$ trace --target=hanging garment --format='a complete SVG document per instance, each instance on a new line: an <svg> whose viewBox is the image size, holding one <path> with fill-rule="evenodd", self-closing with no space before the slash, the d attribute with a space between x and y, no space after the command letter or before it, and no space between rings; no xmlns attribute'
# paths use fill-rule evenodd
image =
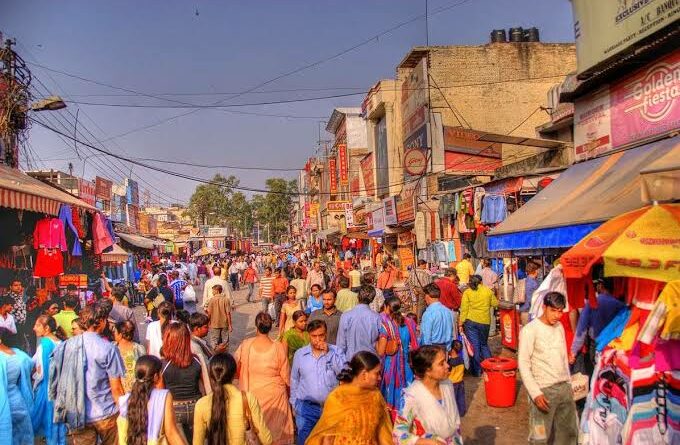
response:
<svg viewBox="0 0 680 445"><path fill-rule="evenodd" d="M639 341L647 344L651 344L657 334L664 340L680 340L680 281L668 282L660 295L644 325L639 335Z"/></svg>
<svg viewBox="0 0 680 445"><path fill-rule="evenodd" d="M454 197L451 195L444 195L440 197L439 212L443 215L451 215L455 213L455 206Z"/></svg>
<svg viewBox="0 0 680 445"><path fill-rule="evenodd" d="M72 214L71 215L73 224L76 228L78 233L78 238L83 240L86 236L87 231L84 223L84 218L81 218L79 211L75 206L71 210Z"/></svg>
<svg viewBox="0 0 680 445"><path fill-rule="evenodd" d="M473 200L474 208L474 219L476 223L481 222L482 218L483 199L485 195L485 188L477 187L474 192Z"/></svg>
<svg viewBox="0 0 680 445"><path fill-rule="evenodd" d="M499 223L505 220L507 216L507 204L504 196L500 195L487 195L483 198L481 222L487 224L494 224Z"/></svg>
<svg viewBox="0 0 680 445"><path fill-rule="evenodd" d="M550 271L548 275L541 283L538 288L533 294L531 300L531 307L530 311L531 319L537 318L541 316L543 312L543 299L547 293L555 291L567 296L566 280L565 280L561 265L558 265ZM565 312L569 312L569 306L568 303L564 310Z"/></svg>
<svg viewBox="0 0 680 445"><path fill-rule="evenodd" d="M57 218L48 218L50 217L39 220L36 224L33 235L34 239L33 245L36 250L41 248L52 249L59 249L66 252L67 248L64 226L61 220Z"/></svg>
<svg viewBox="0 0 680 445"><path fill-rule="evenodd" d="M452 262L457 261L456 256L456 249L455 242L453 241L448 241L446 242L447 248L447 262Z"/></svg>
<svg viewBox="0 0 680 445"><path fill-rule="evenodd" d="M106 227L106 223L104 222L101 213L97 213L93 215L92 227L92 231L94 248L95 254L99 255L103 253L105 249L109 248L113 246L114 242L109 233Z"/></svg>
<svg viewBox="0 0 680 445"><path fill-rule="evenodd" d="M63 256L60 249L53 249L41 248L37 250L36 261L33 276L37 278L42 278L58 276L64 274L63 261Z"/></svg>
<svg viewBox="0 0 680 445"><path fill-rule="evenodd" d="M72 220L73 213L71 207L67 205L62 204L60 208L59 214L59 218L64 226L69 228L72 235L74 239L73 243L72 256L82 256L82 247L79 235L79 233Z"/></svg>

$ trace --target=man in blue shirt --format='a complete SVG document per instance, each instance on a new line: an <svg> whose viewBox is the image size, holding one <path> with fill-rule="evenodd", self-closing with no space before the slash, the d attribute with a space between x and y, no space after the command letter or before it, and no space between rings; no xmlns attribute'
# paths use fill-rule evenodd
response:
<svg viewBox="0 0 680 445"><path fill-rule="evenodd" d="M420 328L421 330L420 345L436 345L444 347L447 351L450 349L454 336L453 312L439 302L440 294L440 288L435 284L428 284L422 289L425 293L425 300L427 307L423 315Z"/></svg>
<svg viewBox="0 0 680 445"><path fill-rule="evenodd" d="M533 293L539 288L538 276L539 266L533 262L529 262L526 267L526 275L524 293L524 303L519 307L521 325L524 326L529 322L529 314L531 307Z"/></svg>
<svg viewBox="0 0 680 445"><path fill-rule="evenodd" d="M360 351L367 351L377 355L376 346L378 340L381 323L380 315L370 309L369 305L375 297L376 292L372 286L364 285L360 287L358 298L359 303L355 307L348 311L343 313L340 319L337 341L336 345L341 353L350 361L354 354Z"/></svg>
<svg viewBox="0 0 680 445"><path fill-rule="evenodd" d="M297 445L303 445L318 421L321 415L323 405L328 395L338 385L337 376L342 369L345 362L344 356L337 350L336 346L328 344L326 340L326 323L321 320L312 320L306 328L310 338L310 344L296 351L293 360L290 381L290 402L295 411L295 418L297 429Z"/></svg>
<svg viewBox="0 0 680 445"><path fill-rule="evenodd" d="M569 356L570 363L573 364L577 355L581 349L588 335L593 341L598 337L600 333L625 306L625 304L612 295L613 283L611 279L606 278L594 280L595 289L597 294L597 307L593 308L587 302L580 316Z"/></svg>

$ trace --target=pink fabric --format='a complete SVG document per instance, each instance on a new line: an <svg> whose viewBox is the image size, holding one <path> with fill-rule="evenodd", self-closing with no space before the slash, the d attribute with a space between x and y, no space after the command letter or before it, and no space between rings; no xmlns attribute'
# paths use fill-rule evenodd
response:
<svg viewBox="0 0 680 445"><path fill-rule="evenodd" d="M113 246L114 242L111 237L108 231L100 213L95 213L94 216L92 225L93 239L95 254L99 255L103 253L104 250L112 246Z"/></svg>
<svg viewBox="0 0 680 445"><path fill-rule="evenodd" d="M45 218L37 221L34 231L34 249L44 248L51 249L59 248L62 252L67 250L67 246L63 222L57 218Z"/></svg>

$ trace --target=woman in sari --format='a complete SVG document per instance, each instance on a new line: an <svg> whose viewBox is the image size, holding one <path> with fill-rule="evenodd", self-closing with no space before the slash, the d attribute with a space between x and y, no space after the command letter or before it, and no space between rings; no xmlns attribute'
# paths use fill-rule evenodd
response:
<svg viewBox="0 0 680 445"><path fill-rule="evenodd" d="M266 425L270 427L274 445L286 445L294 442L292 413L289 400L290 369L285 348L280 342L273 341L268 337L274 322L269 314L262 312L256 316L255 322L257 333L255 337L243 341L235 353L239 371L239 384L241 390L252 393L260 405Z"/></svg>
<svg viewBox="0 0 680 445"><path fill-rule="evenodd" d="M409 352L418 348L416 337L416 327L413 321L408 317L404 317L401 313L401 300L397 297L391 297L384 302L384 310L381 314L381 321L380 334L377 346L377 351L384 361L383 370L383 376L380 387L382 393L394 420L397 411L401 405L402 392L413 380L413 373L408 361Z"/></svg>
<svg viewBox="0 0 680 445"><path fill-rule="evenodd" d="M19 349L6 346L6 342L10 335L9 331L4 327L0 327L0 431L2 435L11 439L2 443L17 445L33 444L34 437L30 414L33 407L33 395L31 389L31 371L33 364L29 356Z"/></svg>
<svg viewBox="0 0 680 445"><path fill-rule="evenodd" d="M378 387L380 381L381 363L379 358L372 353L365 351L356 353L349 363L349 367L340 372L337 378L341 384L330 393L324 404L323 411L321 417L305 443L307 445L322 445L326 443L350 443L354 445L392 445L392 423L387 412L387 408Z"/></svg>
<svg viewBox="0 0 680 445"><path fill-rule="evenodd" d="M287 330L282 336L281 341L287 352L288 361L290 366L292 366L292 362L295 352L299 349L309 344L310 340L309 335L306 330L307 320L307 316L304 311L298 310L292 314L293 327Z"/></svg>
<svg viewBox="0 0 680 445"><path fill-rule="evenodd" d="M53 417L54 403L48 399L48 388L50 360L55 347L66 338L66 334L53 317L46 315L41 315L36 320L33 330L38 340L37 350L33 358L34 369L33 378L34 402L31 418L35 437L44 437L48 445L66 444L66 429L64 424L53 424Z"/></svg>
<svg viewBox="0 0 680 445"><path fill-rule="evenodd" d="M395 444L402 445L421 443L426 443L446 445L462 445L462 437L460 433L460 419L457 407L453 385L448 379L449 367L447 361L446 352L443 347L432 345L424 345L411 353L411 360L413 371L418 378L404 391L404 399L395 423L393 435Z"/></svg>
<svg viewBox="0 0 680 445"><path fill-rule="evenodd" d="M117 323L114 332L114 339L125 365L125 376L122 383L125 393L131 392L135 379L135 365L137 361L141 356L146 355L146 351L143 345L133 342L135 326L130 320L126 320Z"/></svg>

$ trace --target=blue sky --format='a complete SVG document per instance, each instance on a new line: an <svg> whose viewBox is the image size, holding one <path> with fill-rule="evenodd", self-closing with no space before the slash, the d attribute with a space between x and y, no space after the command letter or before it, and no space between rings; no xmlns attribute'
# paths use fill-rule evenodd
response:
<svg viewBox="0 0 680 445"><path fill-rule="evenodd" d="M0 29L6 37L17 38L17 50L26 61L101 82L148 94L201 93L195 96L163 96L173 100L208 105L229 97L215 93L242 92L266 80L337 53L424 12L426 2L418 0L366 1L167 1L5 0L0 8ZM80 130L92 141L110 151L133 157L166 159L218 165L238 165L281 168L300 168L317 147L318 120L326 119L335 106L360 106L361 95L307 102L236 108L244 112L312 117L310 120L235 114L216 109L205 109L151 128L111 140L107 139L188 111L183 109L119 108L72 104L65 110L35 116L53 126L72 133L77 109ZM263 102L357 92L348 88L367 89L380 79L394 77L395 67L411 47L425 44L425 19L419 19L340 57L262 87L259 93L248 93L225 103ZM538 26L543 42L573 42L571 7L568 0L470 0L457 6L462 0L429 0L429 11L454 6L429 18L430 44L486 44L491 29ZM70 157L76 173L90 177L105 172L114 181L130 173L130 166L101 157L91 157L84 164L73 151L73 144L34 124L30 134L30 144L40 167L65 169ZM79 102L174 105L156 99L132 95L29 65L36 78L34 84L41 95L45 90ZM197 183L134 166L133 177L142 178L141 188L151 190L151 202L187 201ZM237 175L244 186L262 188L267 176L295 177L295 173L201 168L165 164L168 169L207 179L217 172ZM81 157L87 156L85 148L80 148Z"/></svg>

